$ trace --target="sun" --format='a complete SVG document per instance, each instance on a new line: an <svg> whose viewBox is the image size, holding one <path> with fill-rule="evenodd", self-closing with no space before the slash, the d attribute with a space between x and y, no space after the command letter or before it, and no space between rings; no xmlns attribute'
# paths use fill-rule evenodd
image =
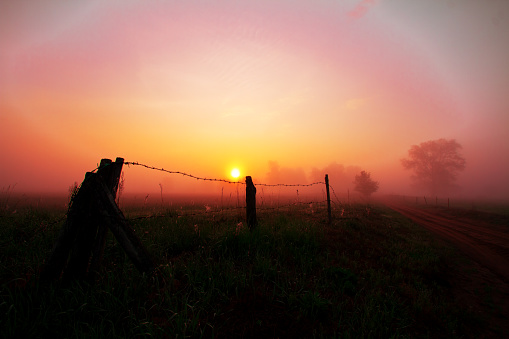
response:
<svg viewBox="0 0 509 339"><path fill-rule="evenodd" d="M234 168L230 171L232 172L230 173L232 177L236 179L239 178L240 174L240 172L238 168Z"/></svg>

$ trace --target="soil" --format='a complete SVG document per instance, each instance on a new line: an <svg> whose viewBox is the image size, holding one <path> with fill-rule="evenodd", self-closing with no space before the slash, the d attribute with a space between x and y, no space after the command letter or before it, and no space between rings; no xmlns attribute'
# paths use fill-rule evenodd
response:
<svg viewBox="0 0 509 339"><path fill-rule="evenodd" d="M458 266L452 268L450 282L457 301L466 307L488 325L487 337L502 337L509 334L509 216L477 211L459 210L428 206L424 207L412 206L403 203L387 202L387 206L405 216L434 233L453 245L471 260L456 260Z"/></svg>

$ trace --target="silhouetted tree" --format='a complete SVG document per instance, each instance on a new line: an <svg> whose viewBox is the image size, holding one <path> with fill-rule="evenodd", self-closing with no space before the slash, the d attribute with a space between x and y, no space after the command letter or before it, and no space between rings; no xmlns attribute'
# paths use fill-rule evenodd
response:
<svg viewBox="0 0 509 339"><path fill-rule="evenodd" d="M427 189L432 194L444 193L457 186L454 183L458 175L465 167L465 159L458 153L462 146L454 139L449 140L441 139L424 142L419 145L413 145L408 152L408 158L402 159L401 162L404 168L413 171L412 179L415 187Z"/></svg>
<svg viewBox="0 0 509 339"><path fill-rule="evenodd" d="M355 184L354 190L360 193L368 199L371 195L377 191L379 187L379 183L371 179L371 174L365 171L361 171L360 174L355 176L354 186Z"/></svg>

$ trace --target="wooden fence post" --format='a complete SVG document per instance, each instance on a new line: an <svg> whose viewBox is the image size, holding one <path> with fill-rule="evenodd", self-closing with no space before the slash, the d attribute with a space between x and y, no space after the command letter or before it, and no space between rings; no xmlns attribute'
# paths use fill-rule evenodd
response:
<svg viewBox="0 0 509 339"><path fill-rule="evenodd" d="M98 209L101 216L101 220L105 223L112 232L117 240L137 269L141 272L150 273L156 268L150 256L133 230L116 204L115 199L105 185L103 181L96 177L94 188L94 197L98 204Z"/></svg>
<svg viewBox="0 0 509 339"><path fill-rule="evenodd" d="M82 191L82 200L78 201L79 206L75 206L79 213L73 214L70 222L77 231L73 246L67 266L64 270L63 279L65 283L79 279L84 279L87 274L90 258L97 234L98 229L101 222L99 215L95 211L93 197L92 193L93 187L92 179L96 177L97 173L91 173L86 177L86 181L79 190ZM68 218L72 216L69 214Z"/></svg>
<svg viewBox="0 0 509 339"><path fill-rule="evenodd" d="M109 159L102 159L97 173L100 175L113 197L116 198L121 173L124 161L124 158L117 157L114 163ZM90 276L90 280L94 281L97 274L103 258L108 228L104 223L99 223L97 234L92 252L92 255L89 272Z"/></svg>
<svg viewBox="0 0 509 339"><path fill-rule="evenodd" d="M254 229L257 225L256 210L256 188L253 183L251 176L246 176L246 221L248 226L250 230Z"/></svg>
<svg viewBox="0 0 509 339"><path fill-rule="evenodd" d="M91 187L87 187L87 215L81 218L86 221L86 224L80 225L74 247L67 268L64 272L64 281L69 281L77 279L83 279L87 276L87 272L91 272L89 279L94 280L103 256L107 230L105 223L96 206L89 205L95 202L91 200L97 199L94 195L92 190L96 189L97 183ZM117 158L114 164L110 159L101 159L100 165L96 174L92 175L103 181L105 185L104 189L109 191L114 198L118 189L118 184L124 160L123 158Z"/></svg>
<svg viewBox="0 0 509 339"><path fill-rule="evenodd" d="M41 273L41 281L48 282L58 279L63 270L63 278L64 284L73 280L86 278L88 270L89 278L93 279L101 261L104 249L107 226L111 230L129 257L141 272L149 272L153 270L154 266L151 259L132 229L128 224L115 202L115 198L118 188L118 183L124 160L118 157L114 164L108 159L102 159L97 173L88 172L68 211L67 219L58 238L50 257Z"/></svg>
<svg viewBox="0 0 509 339"><path fill-rule="evenodd" d="M50 256L46 262L41 273L41 280L44 282L50 282L58 278L66 266L69 255L75 244L79 230L86 226L88 219L87 210L91 207L87 205L90 201L87 191L88 190L89 180L93 173L87 172L78 192L70 203L69 209L67 213L67 218L62 228L53 248Z"/></svg>
<svg viewBox="0 0 509 339"><path fill-rule="evenodd" d="M328 218L328 224L331 224L331 218L332 220L331 213L331 207L330 196L329 185L329 181L328 174L325 174L325 181L327 198L327 202Z"/></svg>

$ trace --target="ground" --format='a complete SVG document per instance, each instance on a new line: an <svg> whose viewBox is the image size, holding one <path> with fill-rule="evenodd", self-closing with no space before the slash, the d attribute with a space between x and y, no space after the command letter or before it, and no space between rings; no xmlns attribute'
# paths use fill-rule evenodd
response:
<svg viewBox="0 0 509 339"><path fill-rule="evenodd" d="M456 247L473 261L460 261L461 265L454 268L450 278L457 300L470 310L486 319L491 328L498 327L509 331L509 277L509 218L506 216L472 210L462 210L431 206L419 207L393 201L387 203L387 206L411 219L418 224L428 229Z"/></svg>

